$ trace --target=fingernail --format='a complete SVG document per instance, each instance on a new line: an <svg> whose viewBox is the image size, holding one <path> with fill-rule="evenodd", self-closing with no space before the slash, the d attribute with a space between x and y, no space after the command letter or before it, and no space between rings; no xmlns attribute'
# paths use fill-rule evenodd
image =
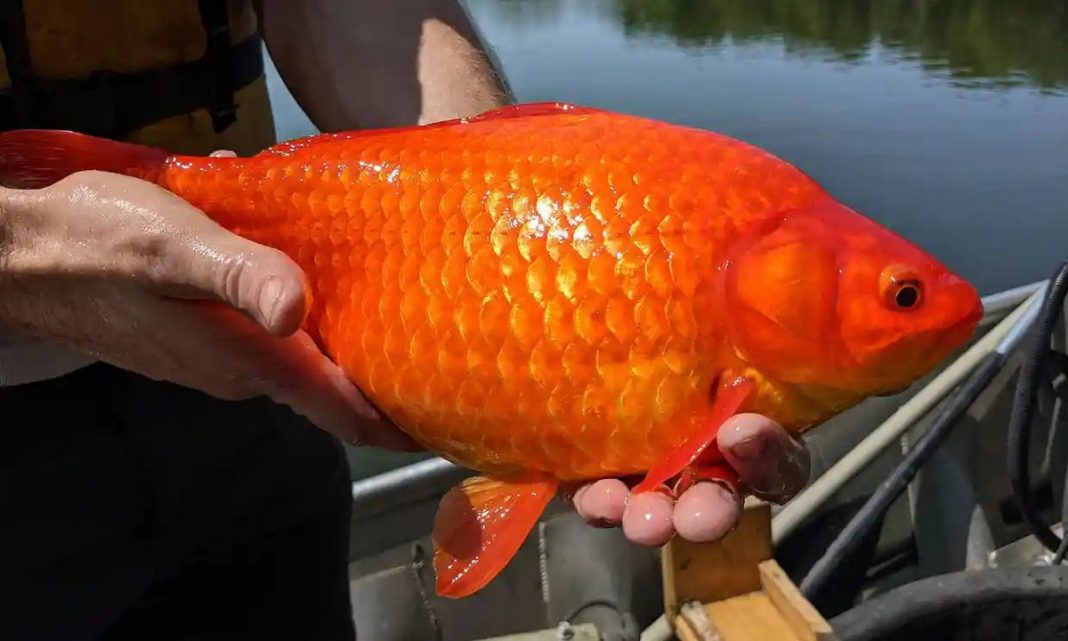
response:
<svg viewBox="0 0 1068 641"><path fill-rule="evenodd" d="M763 457L767 451L768 447L768 440L762 435L755 435L746 438L733 446L731 450L734 455L739 458L749 460L754 460Z"/></svg>
<svg viewBox="0 0 1068 641"><path fill-rule="evenodd" d="M581 497L588 489L589 485L582 485L576 489L572 488L567 488L569 489L560 492L561 497L568 502L576 505L581 501Z"/></svg>
<svg viewBox="0 0 1068 641"><path fill-rule="evenodd" d="M725 497L735 501L738 494L736 489L730 484L725 481L718 479L708 479L700 481L710 483L711 483L720 488L725 493Z"/></svg>
<svg viewBox="0 0 1068 641"><path fill-rule="evenodd" d="M272 277L267 280L261 288L259 300L259 308L263 317L264 321L269 329L275 325L282 293L283 286L279 279Z"/></svg>

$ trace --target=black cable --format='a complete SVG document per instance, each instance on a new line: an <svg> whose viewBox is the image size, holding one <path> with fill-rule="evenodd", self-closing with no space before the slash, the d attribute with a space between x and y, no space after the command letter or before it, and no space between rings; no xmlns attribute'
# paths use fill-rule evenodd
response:
<svg viewBox="0 0 1068 641"><path fill-rule="evenodd" d="M1031 425L1034 412L1039 371L1043 361L1050 349L1050 340L1054 327L1060 316L1068 289L1068 261L1064 261L1052 278L1039 315L1036 320L1030 350L1022 364L1015 393L1008 434L1008 474L1016 500L1025 521L1038 540L1051 551L1056 552L1061 544L1061 540L1043 520L1035 506L1029 475L1029 450Z"/></svg>
<svg viewBox="0 0 1068 641"><path fill-rule="evenodd" d="M920 468L943 441L959 418L983 391L1000 370L1006 359L1005 354L995 351L988 354L968 379L947 404L929 428L917 441L894 470L843 529L818 561L812 567L802 582L800 589L807 599L812 600L843 560L849 556L881 520L880 518L907 487Z"/></svg>
<svg viewBox="0 0 1068 641"><path fill-rule="evenodd" d="M623 615L622 610L614 601L604 598L594 598L577 606L566 616L561 619L561 622L570 622L580 613L586 609L597 606L604 607L613 610L622 617Z"/></svg>

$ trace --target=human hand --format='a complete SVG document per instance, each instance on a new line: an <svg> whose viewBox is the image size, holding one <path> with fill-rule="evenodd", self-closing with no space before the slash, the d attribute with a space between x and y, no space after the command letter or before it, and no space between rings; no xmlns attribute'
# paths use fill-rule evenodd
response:
<svg viewBox="0 0 1068 641"><path fill-rule="evenodd" d="M101 172L79 172L41 190L0 190L0 327L73 346L103 361L149 377L175 382L224 399L235 400L265 395L292 408L323 429L351 443L363 443L410 450L415 445L371 407L359 391L300 328L306 305L305 279L299 267L283 253L232 234L177 196L143 180Z"/></svg>
<svg viewBox="0 0 1068 641"><path fill-rule="evenodd" d="M731 531L740 518L743 497L722 483L700 482L688 488L674 502L668 493L650 492L631 496L626 484L621 479L603 479L579 487L571 496L571 502L577 513L592 525L600 527L622 526L625 536L634 543L652 546L664 545L676 533L688 540L702 542L718 540ZM770 502L781 503L791 498L804 487L810 472L810 457L804 445L791 437L776 423L757 414L740 414L728 420L719 431L717 441L728 463L739 475L742 487L738 489Z"/></svg>

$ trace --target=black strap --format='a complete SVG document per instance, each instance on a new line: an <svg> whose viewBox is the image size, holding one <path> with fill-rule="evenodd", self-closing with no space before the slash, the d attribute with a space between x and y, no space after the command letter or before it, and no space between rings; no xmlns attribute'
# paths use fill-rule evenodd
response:
<svg viewBox="0 0 1068 641"><path fill-rule="evenodd" d="M9 89L0 91L0 130L23 128L67 129L110 138L122 138L143 127L167 118L205 108L211 112L215 131L220 132L234 122L236 108L232 94L263 74L264 66L261 41L258 32L233 47L229 43L229 29L225 2L201 0L202 20L208 35L208 45L204 55L195 61L134 73L97 72L86 78L54 80L34 77L30 62L21 0L0 0L0 42L3 46L12 83Z"/></svg>
<svg viewBox="0 0 1068 641"><path fill-rule="evenodd" d="M236 120L236 106L233 95L234 88L230 84L224 70L231 66L230 54L230 30L227 3L219 0L198 0L202 23L207 39L204 57L208 67L209 105L214 128L216 132L222 131Z"/></svg>

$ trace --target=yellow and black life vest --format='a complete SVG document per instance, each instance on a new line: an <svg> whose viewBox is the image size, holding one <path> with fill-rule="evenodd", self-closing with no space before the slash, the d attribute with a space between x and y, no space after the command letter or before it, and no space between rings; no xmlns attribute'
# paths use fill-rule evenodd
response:
<svg viewBox="0 0 1068 641"><path fill-rule="evenodd" d="M275 131L264 75L264 62L256 15L249 0L0 0L0 130L19 128L58 128L150 144L181 153L205 154L221 147L250 155L275 142Z"/></svg>

